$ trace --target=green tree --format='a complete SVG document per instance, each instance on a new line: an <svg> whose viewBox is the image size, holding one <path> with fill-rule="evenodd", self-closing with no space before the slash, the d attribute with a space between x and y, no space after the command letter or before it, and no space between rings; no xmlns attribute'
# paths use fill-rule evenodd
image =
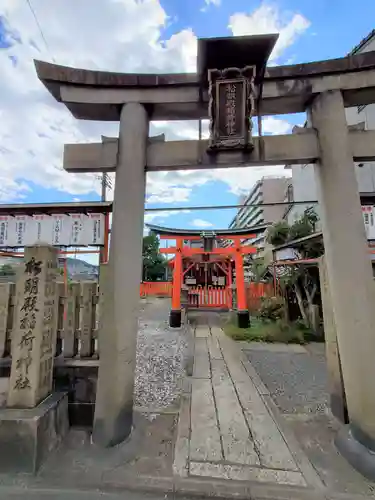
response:
<svg viewBox="0 0 375 500"><path fill-rule="evenodd" d="M316 318L316 306L314 302L316 294L319 289L319 274L316 266L312 266L307 263L299 263L294 265L287 265L280 269L282 273L280 280L281 285L292 287L295 293L302 317L306 325L313 330L317 331ZM268 231L266 238L268 243L276 246L300 239L313 234L315 231L318 217L313 208L308 208L292 225L288 225L285 221L273 225ZM298 254L299 260L305 260L320 257L324 252L324 247L322 239L313 241L309 240L292 244Z"/></svg>
<svg viewBox="0 0 375 500"><path fill-rule="evenodd" d="M252 280L255 282L268 281L268 279L265 280L265 276L267 275L268 267L265 263L264 258L255 256L255 257L250 256L246 256L244 261L248 267L249 265L251 272Z"/></svg>
<svg viewBox="0 0 375 500"><path fill-rule="evenodd" d="M159 253L159 249L160 245L157 235L153 233L149 233L148 235L143 238L143 248L142 252L143 262L143 281L155 281L163 279L165 275L165 271L167 262L163 255Z"/></svg>
<svg viewBox="0 0 375 500"><path fill-rule="evenodd" d="M11 264L3 264L0 268L0 276L11 276L15 275L15 271Z"/></svg>

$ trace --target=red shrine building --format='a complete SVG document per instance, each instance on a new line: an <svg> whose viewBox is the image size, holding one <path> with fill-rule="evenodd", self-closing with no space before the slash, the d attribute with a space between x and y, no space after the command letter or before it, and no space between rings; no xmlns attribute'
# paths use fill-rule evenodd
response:
<svg viewBox="0 0 375 500"><path fill-rule="evenodd" d="M181 294L187 292L190 305L204 307L213 307L231 309L233 304L233 295L232 290L236 289L238 325L244 328L249 327L249 314L247 302L243 260L244 255L256 254L257 248L243 243L255 237L258 232L263 232L267 226L260 226L252 228L231 229L208 231L173 229L152 225L146 225L152 232L159 235L160 239L175 242L173 246L159 249L161 253L175 256L170 262L173 268L172 305L170 316L170 327L181 327ZM229 240L230 244L226 246L222 243Z"/></svg>

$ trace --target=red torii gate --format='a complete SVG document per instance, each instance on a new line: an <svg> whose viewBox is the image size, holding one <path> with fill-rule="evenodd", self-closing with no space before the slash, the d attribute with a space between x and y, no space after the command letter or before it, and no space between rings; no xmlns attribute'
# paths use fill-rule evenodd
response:
<svg viewBox="0 0 375 500"><path fill-rule="evenodd" d="M181 292L183 281L183 258L192 257L196 255L214 255L226 257L232 257L235 263L237 296L237 308L238 326L242 328L247 328L250 323L247 302L243 263L243 255L252 254L258 252L254 246L242 245L242 240L254 238L256 234L248 234L234 235L236 234L222 235L218 234L213 237L217 240L232 240L233 244L227 247L213 248L209 251L199 248L192 248L184 245L184 241L192 241L203 240L205 236L191 235L178 236L171 234L160 234L160 239L165 240L175 240L177 246L168 248L161 248L160 252L166 254L175 254L174 262L172 292L172 306L170 314L170 327L181 327Z"/></svg>

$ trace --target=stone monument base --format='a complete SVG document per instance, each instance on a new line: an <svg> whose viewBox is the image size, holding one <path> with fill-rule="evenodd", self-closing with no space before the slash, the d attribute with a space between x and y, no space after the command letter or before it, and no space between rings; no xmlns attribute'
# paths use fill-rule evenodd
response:
<svg viewBox="0 0 375 500"><path fill-rule="evenodd" d="M68 410L68 397L66 393L59 392L50 395L36 407L31 409L22 409L4 408L0 409L0 473L7 472L17 472L36 473L41 464L45 461L48 455L59 445L69 429Z"/></svg>

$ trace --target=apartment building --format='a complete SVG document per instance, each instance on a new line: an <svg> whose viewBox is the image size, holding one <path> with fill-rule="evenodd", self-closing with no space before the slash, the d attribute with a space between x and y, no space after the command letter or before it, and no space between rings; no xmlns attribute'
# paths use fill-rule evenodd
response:
<svg viewBox="0 0 375 500"><path fill-rule="evenodd" d="M291 170L292 177L289 179L289 183L285 198L290 204L284 212L284 217L290 224L303 214L304 210L308 207L313 206L318 215L320 215L319 207L316 202L317 198L317 190L314 172L314 167L311 163L306 165L288 165L284 168ZM375 215L375 162L367 162L365 163L356 163L355 168L365 225L369 239L375 239L375 227L374 223ZM371 130L375 129L375 104L356 107L346 109L346 114L348 126L356 125L366 130ZM375 30L374 30L356 46L349 55L375 50ZM304 126L310 127L308 120ZM300 204L303 202L311 202L313 203ZM318 225L317 230L322 229Z"/></svg>
<svg viewBox="0 0 375 500"><path fill-rule="evenodd" d="M241 200L244 206L240 208L230 224L229 228L233 229L257 226L265 224L271 224L283 218L285 206L281 205L270 205L262 206L262 204L269 204L283 202L285 198L285 193L290 180L286 177L281 177L265 176L255 184L248 195ZM260 232L254 239L247 241L247 244L257 246L260 250L264 248L264 232Z"/></svg>

